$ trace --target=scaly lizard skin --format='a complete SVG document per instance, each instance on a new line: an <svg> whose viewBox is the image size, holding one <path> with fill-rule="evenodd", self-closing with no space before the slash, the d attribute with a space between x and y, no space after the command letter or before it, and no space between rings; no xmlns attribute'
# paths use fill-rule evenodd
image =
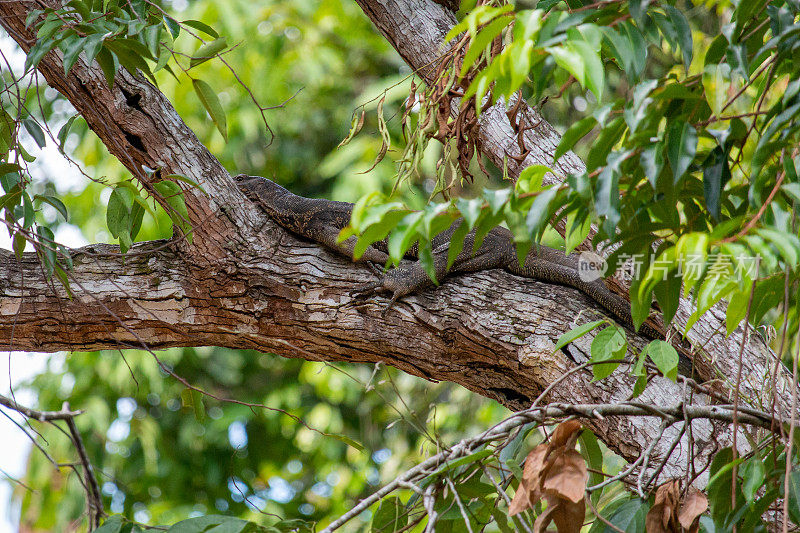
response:
<svg viewBox="0 0 800 533"><path fill-rule="evenodd" d="M573 254L568 256L558 250L541 245L532 247L523 265L519 263L512 234L506 228L496 227L487 234L479 248L473 251L474 231L465 237L463 249L448 271L447 264L449 240L461 221L456 221L451 227L434 238L432 245L436 277L440 281L449 275L499 268L518 275L544 282L568 286L579 290L593 299L628 327L633 327L630 305L627 301L609 289L601 279L586 282L579 276L577 256ZM282 227L296 234L328 247L352 259L356 237L352 237L341 243L337 242L340 230L349 224L353 207L351 203L306 198L294 194L272 181L262 177L241 175L234 177L240 189ZM408 261L389 271L381 279L362 288L359 292L386 292L392 295L390 306L396 299L434 285L418 261ZM384 239L373 244L358 260L384 264L388 261L387 245ZM645 322L638 331L650 339L664 339L664 332ZM680 349L679 372L691 376L691 360L686 352ZM406 253L407 259L416 259L416 246Z"/></svg>

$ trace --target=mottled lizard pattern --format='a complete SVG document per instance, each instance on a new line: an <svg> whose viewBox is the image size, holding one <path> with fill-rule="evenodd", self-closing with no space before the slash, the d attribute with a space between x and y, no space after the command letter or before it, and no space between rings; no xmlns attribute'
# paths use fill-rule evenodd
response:
<svg viewBox="0 0 800 533"><path fill-rule="evenodd" d="M451 227L434 238L432 245L436 277L440 281L452 274L474 272L496 268L539 281L572 287L586 294L628 327L634 326L629 303L606 286L602 279L587 282L579 277L577 257L543 245L533 246L522 266L518 260L512 234L506 228L498 227L489 232L479 248L473 251L474 231L466 236L462 250L448 271L447 260L450 238L462 221L457 221ZM356 238L352 237L341 243L337 242L340 230L349 224L354 204L321 199L311 199L296 195L268 179L254 176L240 175L235 178L239 187L249 199L258 205L276 222L287 230L332 249L352 259ZM364 288L364 292L385 292L392 294L392 302L401 297L421 290L432 285L431 280L418 261L406 261L384 274L381 279ZM384 239L373 244L359 260L383 264L388 261L387 244ZM663 339L665 334L646 322L638 329L641 334L652 339ZM691 375L691 361L686 353L681 353L680 373ZM408 259L416 259L416 247L405 253Z"/></svg>

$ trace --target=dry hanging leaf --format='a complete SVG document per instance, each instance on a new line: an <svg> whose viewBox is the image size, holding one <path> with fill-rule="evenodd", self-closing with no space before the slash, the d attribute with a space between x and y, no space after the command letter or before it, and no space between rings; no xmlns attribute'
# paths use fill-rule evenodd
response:
<svg viewBox="0 0 800 533"><path fill-rule="evenodd" d="M535 529L543 532L551 522L555 522L560 533L580 532L585 514L584 493L589 474L584 459L574 448L582 426L577 421L571 420L558 425L552 435L549 443L540 444L529 453L525 462L522 479L515 495L509 507L509 515L513 516L533 506L545 495L549 506L537 519Z"/></svg>
<svg viewBox="0 0 800 533"><path fill-rule="evenodd" d="M668 506L663 503L659 503L653 505L646 515L645 530L649 533L680 533L669 528L670 516L670 510Z"/></svg>
<svg viewBox="0 0 800 533"><path fill-rule="evenodd" d="M585 460L578 451L572 449L560 454L551 461L545 478L542 487L546 493L569 499L575 503L582 501L589 476Z"/></svg>
<svg viewBox="0 0 800 533"><path fill-rule="evenodd" d="M666 482L657 489L655 497L655 503L646 516L646 531L656 533L680 533L681 529L678 520L678 505L680 498L680 479L674 479Z"/></svg>
<svg viewBox="0 0 800 533"><path fill-rule="evenodd" d="M540 483L542 471L544 470L544 461L549 451L549 446L546 444L540 444L529 453L524 464L522 480L509 507L509 515L513 516L536 504L541 497Z"/></svg>
<svg viewBox="0 0 800 533"><path fill-rule="evenodd" d="M553 448L567 447L565 448L574 448L582 426L578 421L573 419L564 422L558 425L552 435L550 442L550 446Z"/></svg>
<svg viewBox="0 0 800 533"><path fill-rule="evenodd" d="M558 503L553 506L554 511L552 514L553 520L556 525L558 533L578 533L581 531L585 517L586 504L583 498L578 502L574 502L563 498L559 498Z"/></svg>
<svg viewBox="0 0 800 533"><path fill-rule="evenodd" d="M708 509L708 499L703 493L696 489L690 488L688 493L681 507L678 519L681 526L693 533L699 529L699 517Z"/></svg>

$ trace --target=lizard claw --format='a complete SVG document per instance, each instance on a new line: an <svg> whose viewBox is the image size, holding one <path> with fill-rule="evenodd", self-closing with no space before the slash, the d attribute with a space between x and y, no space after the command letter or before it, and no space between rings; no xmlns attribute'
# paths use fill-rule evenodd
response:
<svg viewBox="0 0 800 533"><path fill-rule="evenodd" d="M381 313L382 318L385 318L385 316L401 295L387 287L382 279L381 280L365 283L354 289L350 292L350 296L355 299L360 298L365 298L373 295L385 293L391 293L391 297L388 303L383 309Z"/></svg>

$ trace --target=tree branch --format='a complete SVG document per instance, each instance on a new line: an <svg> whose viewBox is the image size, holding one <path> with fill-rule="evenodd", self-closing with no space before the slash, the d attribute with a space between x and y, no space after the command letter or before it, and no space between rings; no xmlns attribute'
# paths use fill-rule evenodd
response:
<svg viewBox="0 0 800 533"><path fill-rule="evenodd" d="M309 360L384 362L426 379L454 381L513 409L522 409L569 369L589 359L591 334L554 353L554 342L566 330L603 310L574 289L543 284L496 270L449 280L439 288L406 298L383 317L384 298L362 302L349 296L354 284L374 279L368 270L286 233L246 200L225 171L176 114L162 94L145 81L120 72L110 92L100 71L79 61L65 77L57 51L43 58L40 68L48 81L70 100L113 153L138 177L144 164L197 179L209 193L209 198L186 192L196 239L191 247L181 240L138 244L125 258L113 253L116 247L100 246L77 250L72 278L73 299L44 279L36 257L26 255L19 263L10 253L0 254L0 338L10 347L40 351L145 348L209 345L255 349ZM395 31L379 26L406 58L435 56L453 18L431 1L411 0L407 2L358 0L367 13L395 26ZM589 369L572 373L546 398L553 403L612 403L633 388L633 379L622 368L600 383L592 383ZM600 438L627 459L636 458L660 432L659 424L647 418L629 419L608 418L589 422ZM696 464L702 467L719 446L731 441L728 425L707 420L695 423ZM741 390L757 404L765 393L759 373L770 355L761 338L753 337L747 346L749 368ZM23 22L33 2L0 2L0 22L24 48L33 42ZM686 390L664 378L654 377L641 401L665 405L685 396ZM532 158L546 157L555 145L552 127L541 121L543 139L531 141ZM677 458L664 469L664 476L680 475L686 467L686 458ZM708 351L726 365L730 357L715 336ZM487 131L505 131L505 125L496 122L484 113ZM498 138L494 158L515 147ZM631 346L641 348L648 340L629 332ZM708 332L701 323L694 331ZM666 431L667 442L676 435ZM484 150L492 143L482 140Z"/></svg>

